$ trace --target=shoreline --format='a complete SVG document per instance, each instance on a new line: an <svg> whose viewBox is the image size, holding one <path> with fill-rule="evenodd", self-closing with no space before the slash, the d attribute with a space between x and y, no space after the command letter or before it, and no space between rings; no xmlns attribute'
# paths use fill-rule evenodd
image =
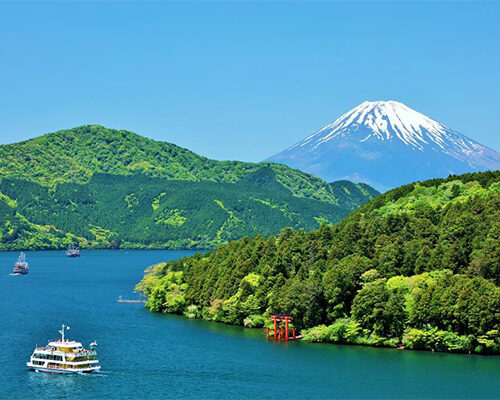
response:
<svg viewBox="0 0 500 400"><path fill-rule="evenodd" d="M148 248L150 247L121 247L117 248L101 247L79 247L81 251L92 250L111 250L115 251L130 250L140 250L163 251L173 251L177 250L184 251L201 251L205 252L214 250L213 248L195 247L175 247L171 248L157 247ZM60 248L40 248L30 249L26 248L6 249L0 249L0 252L23 252L46 251L66 251L68 247L62 247Z"/></svg>
<svg viewBox="0 0 500 400"><path fill-rule="evenodd" d="M413 349L398 345L399 346L394 346L357 343L339 342L338 343L326 341L312 341L305 339L302 331L297 334L295 341L303 342L309 344L318 344L338 346L345 346L358 347L371 348L386 349L411 352L434 353L440 354L461 355L496 357L500 356L500 354L484 353L476 353L471 351L467 352L455 351L455 352L430 349ZM164 314L181 317L185 319L196 321L201 321L209 323L238 327L248 330L255 331L262 331L263 338L265 339L265 327L249 327L242 325L232 324L227 322L212 320L201 318L190 318L184 314L164 312L159 312L151 311L145 304L144 308L151 314ZM269 340L270 343L277 343L288 344L284 341ZM288 343L293 343L295 340L289 340Z"/></svg>

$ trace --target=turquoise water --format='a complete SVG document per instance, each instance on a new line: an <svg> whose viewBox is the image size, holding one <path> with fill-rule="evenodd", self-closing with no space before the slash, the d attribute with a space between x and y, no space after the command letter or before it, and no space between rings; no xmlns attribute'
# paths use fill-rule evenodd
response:
<svg viewBox="0 0 500 400"><path fill-rule="evenodd" d="M192 254L187 251L122 251L83 251L80 259L69 259L60 251L26 253L31 268L28 276L9 275L18 253L0 252L0 363L2 370L0 381L0 399L51 399L230 398L500 398L500 358L416 352L346 346L320 345L302 343L278 344L266 342L264 332L200 321L193 321L177 316L150 314L139 304L116 304L117 297L134 298L133 287L139 281L146 266L161 261ZM69 337L86 344L96 339L103 373L83 376L59 376L26 371L25 364L35 346L58 336L57 331L62 323L70 325Z"/></svg>

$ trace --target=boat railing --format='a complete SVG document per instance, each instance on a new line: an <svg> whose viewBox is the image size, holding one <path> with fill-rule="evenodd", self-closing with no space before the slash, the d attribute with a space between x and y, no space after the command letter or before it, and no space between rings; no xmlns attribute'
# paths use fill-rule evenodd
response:
<svg viewBox="0 0 500 400"><path fill-rule="evenodd" d="M97 352L95 351L85 351L87 352L73 353L67 353L67 354L72 356L73 357L92 356L97 355Z"/></svg>
<svg viewBox="0 0 500 400"><path fill-rule="evenodd" d="M59 352L62 354L73 357L86 356L93 356L98 354L95 350L89 350L81 351L77 353L72 353L64 352L52 347L38 347L34 350L37 351L46 351L51 353L51 354L55 352Z"/></svg>

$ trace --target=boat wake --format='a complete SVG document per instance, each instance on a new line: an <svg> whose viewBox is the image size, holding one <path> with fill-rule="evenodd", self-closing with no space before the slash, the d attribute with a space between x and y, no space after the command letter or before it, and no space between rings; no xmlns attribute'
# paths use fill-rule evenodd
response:
<svg viewBox="0 0 500 400"><path fill-rule="evenodd" d="M91 374L85 374L88 375L108 375L111 373L108 371L96 370L98 371L95 371Z"/></svg>

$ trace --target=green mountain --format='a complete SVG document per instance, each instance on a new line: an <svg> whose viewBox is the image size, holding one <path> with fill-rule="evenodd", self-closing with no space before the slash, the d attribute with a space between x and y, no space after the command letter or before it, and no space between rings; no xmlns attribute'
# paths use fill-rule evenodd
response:
<svg viewBox="0 0 500 400"><path fill-rule="evenodd" d="M317 228L320 223L336 223L354 209L378 194L371 186L344 181L328 184L320 179L278 164L268 163L257 164L234 161L213 161L172 144L154 141L126 131L111 130L100 126L83 126L50 134L20 143L0 146L0 249L25 249L62 248L73 242L88 247L208 248L259 232L266 236L277 233L285 226L310 230Z"/></svg>
<svg viewBox="0 0 500 400"><path fill-rule="evenodd" d="M308 233L285 228L278 236L245 238L220 247L215 251L158 265L149 270L136 289L148 296L146 305L151 311L181 313L191 318L201 318L252 327L264 326L268 312L289 313L293 315L295 327L301 329L305 340L385 346L403 346L412 349L500 354L500 171L457 176L407 185L381 195L359 208L337 225L325 226Z"/></svg>

